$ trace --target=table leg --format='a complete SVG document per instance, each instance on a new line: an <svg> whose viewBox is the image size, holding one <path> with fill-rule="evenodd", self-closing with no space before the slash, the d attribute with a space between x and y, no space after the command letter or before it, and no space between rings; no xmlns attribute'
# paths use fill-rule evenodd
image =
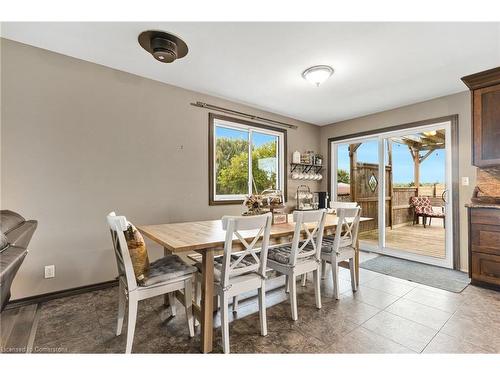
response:
<svg viewBox="0 0 500 375"><path fill-rule="evenodd" d="M170 302L168 294L165 294L164 297L164 306L166 307L170 307ZM171 253L165 246L164 249L164 256L171 254ZM172 311L172 315L175 315L174 311Z"/></svg>
<svg viewBox="0 0 500 375"><path fill-rule="evenodd" d="M359 263L360 265L359 258L359 240L358 238L356 242L355 255L355 268L356 284L359 288Z"/></svg>
<svg viewBox="0 0 500 375"><path fill-rule="evenodd" d="M208 353L212 351L213 345L213 305L214 283L214 249L210 249L202 252L202 268L201 303L201 351L204 353Z"/></svg>

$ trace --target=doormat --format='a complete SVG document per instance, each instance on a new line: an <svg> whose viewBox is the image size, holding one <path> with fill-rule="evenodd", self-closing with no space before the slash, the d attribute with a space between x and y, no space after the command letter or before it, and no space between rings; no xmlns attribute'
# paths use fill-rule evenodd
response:
<svg viewBox="0 0 500 375"><path fill-rule="evenodd" d="M452 292L459 293L469 285L470 281L468 274L463 272L417 262L382 255L363 262L360 265L361 268L403 279Z"/></svg>

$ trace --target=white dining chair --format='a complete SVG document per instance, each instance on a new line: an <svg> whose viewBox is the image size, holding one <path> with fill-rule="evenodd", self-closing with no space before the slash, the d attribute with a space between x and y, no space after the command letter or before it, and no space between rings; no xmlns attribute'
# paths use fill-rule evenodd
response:
<svg viewBox="0 0 500 375"><path fill-rule="evenodd" d="M222 221L222 227L226 233L225 237L224 252L222 256L214 257L214 290L220 302L223 353L230 353L229 326L229 302L232 297L234 310L238 295L254 290L258 290L258 298L261 333L262 337L267 335L266 301L265 297L266 287L267 256L272 219L272 213L263 215L251 216L223 216ZM242 246L245 250L233 252L234 244ZM254 238L249 242L244 238ZM260 240L260 248L256 247Z"/></svg>
<svg viewBox="0 0 500 375"><path fill-rule="evenodd" d="M168 255L151 263L147 277L142 281L142 285L137 284L129 251L124 233L127 229L129 224L124 216L117 216L113 211L106 217L110 230L119 273L119 302L116 335L120 336L128 300L128 319L126 349L126 353L131 353L133 342L139 301L162 295L169 294L171 304L175 304L174 291L184 290L185 309L190 337L194 337L194 324L192 310L192 278L197 269L184 263L177 255Z"/></svg>
<svg viewBox="0 0 500 375"><path fill-rule="evenodd" d="M330 208L335 210L339 208L354 208L359 206L357 202L347 202L335 201L331 201L330 204ZM326 261L322 261L322 279L326 279L327 275L327 263ZM303 280L303 284L305 285L305 280Z"/></svg>
<svg viewBox="0 0 500 375"><path fill-rule="evenodd" d="M357 289L356 278L356 273L354 261L356 249L355 251L358 234L361 207L354 207L352 208L337 208L338 222L334 236L325 236L323 240L323 244L321 252L321 262L331 263L333 284L334 296L338 301L339 297L339 268L338 263L344 261L348 261L350 270L351 286L354 293Z"/></svg>
<svg viewBox="0 0 500 375"><path fill-rule="evenodd" d="M330 207L331 209L344 208L351 208L358 207L358 203L356 202L347 202L335 201L331 201L330 203Z"/></svg>
<svg viewBox="0 0 500 375"><path fill-rule="evenodd" d="M326 210L305 211L295 211L293 215L295 227L292 243L270 247L268 253L268 267L286 276L286 287L289 292L292 318L294 320L298 320L296 278L309 272L313 272L314 286L315 290L316 308L321 309L320 278L320 254L324 228L326 217ZM306 239L301 242L301 233L303 230L306 235Z"/></svg>
<svg viewBox="0 0 500 375"><path fill-rule="evenodd" d="M356 202L348 202L334 201L330 201L330 205L329 203L330 208L335 210L339 208L351 208L358 207L358 203ZM323 260L321 263L322 263L321 272L321 277L322 279L326 279L327 269L327 262ZM302 286L305 286L307 281L307 274L302 275ZM325 238L327 238L326 235Z"/></svg>

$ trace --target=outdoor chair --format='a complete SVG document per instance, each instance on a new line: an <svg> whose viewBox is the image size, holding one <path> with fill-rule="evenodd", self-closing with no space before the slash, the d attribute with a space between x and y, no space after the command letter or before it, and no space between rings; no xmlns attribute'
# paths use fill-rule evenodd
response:
<svg viewBox="0 0 500 375"><path fill-rule="evenodd" d="M427 224L426 222L429 217L429 225L431 225L431 221L433 217L439 218L443 218L443 228L445 225L445 212L437 212L433 210L430 199L430 197L420 196L418 197L411 197L410 203L414 210L413 225L419 221L418 217L422 217L423 223L425 229Z"/></svg>

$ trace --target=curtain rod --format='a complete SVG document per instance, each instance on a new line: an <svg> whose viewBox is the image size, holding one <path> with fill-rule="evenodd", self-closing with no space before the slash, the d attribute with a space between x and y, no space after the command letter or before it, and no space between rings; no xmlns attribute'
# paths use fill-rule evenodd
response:
<svg viewBox="0 0 500 375"><path fill-rule="evenodd" d="M235 115L239 116L262 122L266 122L270 124L276 125L281 127L285 127L291 129L297 129L297 126L274 120L265 118L234 110L205 103L198 101L195 103L190 103L191 105L196 107L208 109L216 111Z"/></svg>

